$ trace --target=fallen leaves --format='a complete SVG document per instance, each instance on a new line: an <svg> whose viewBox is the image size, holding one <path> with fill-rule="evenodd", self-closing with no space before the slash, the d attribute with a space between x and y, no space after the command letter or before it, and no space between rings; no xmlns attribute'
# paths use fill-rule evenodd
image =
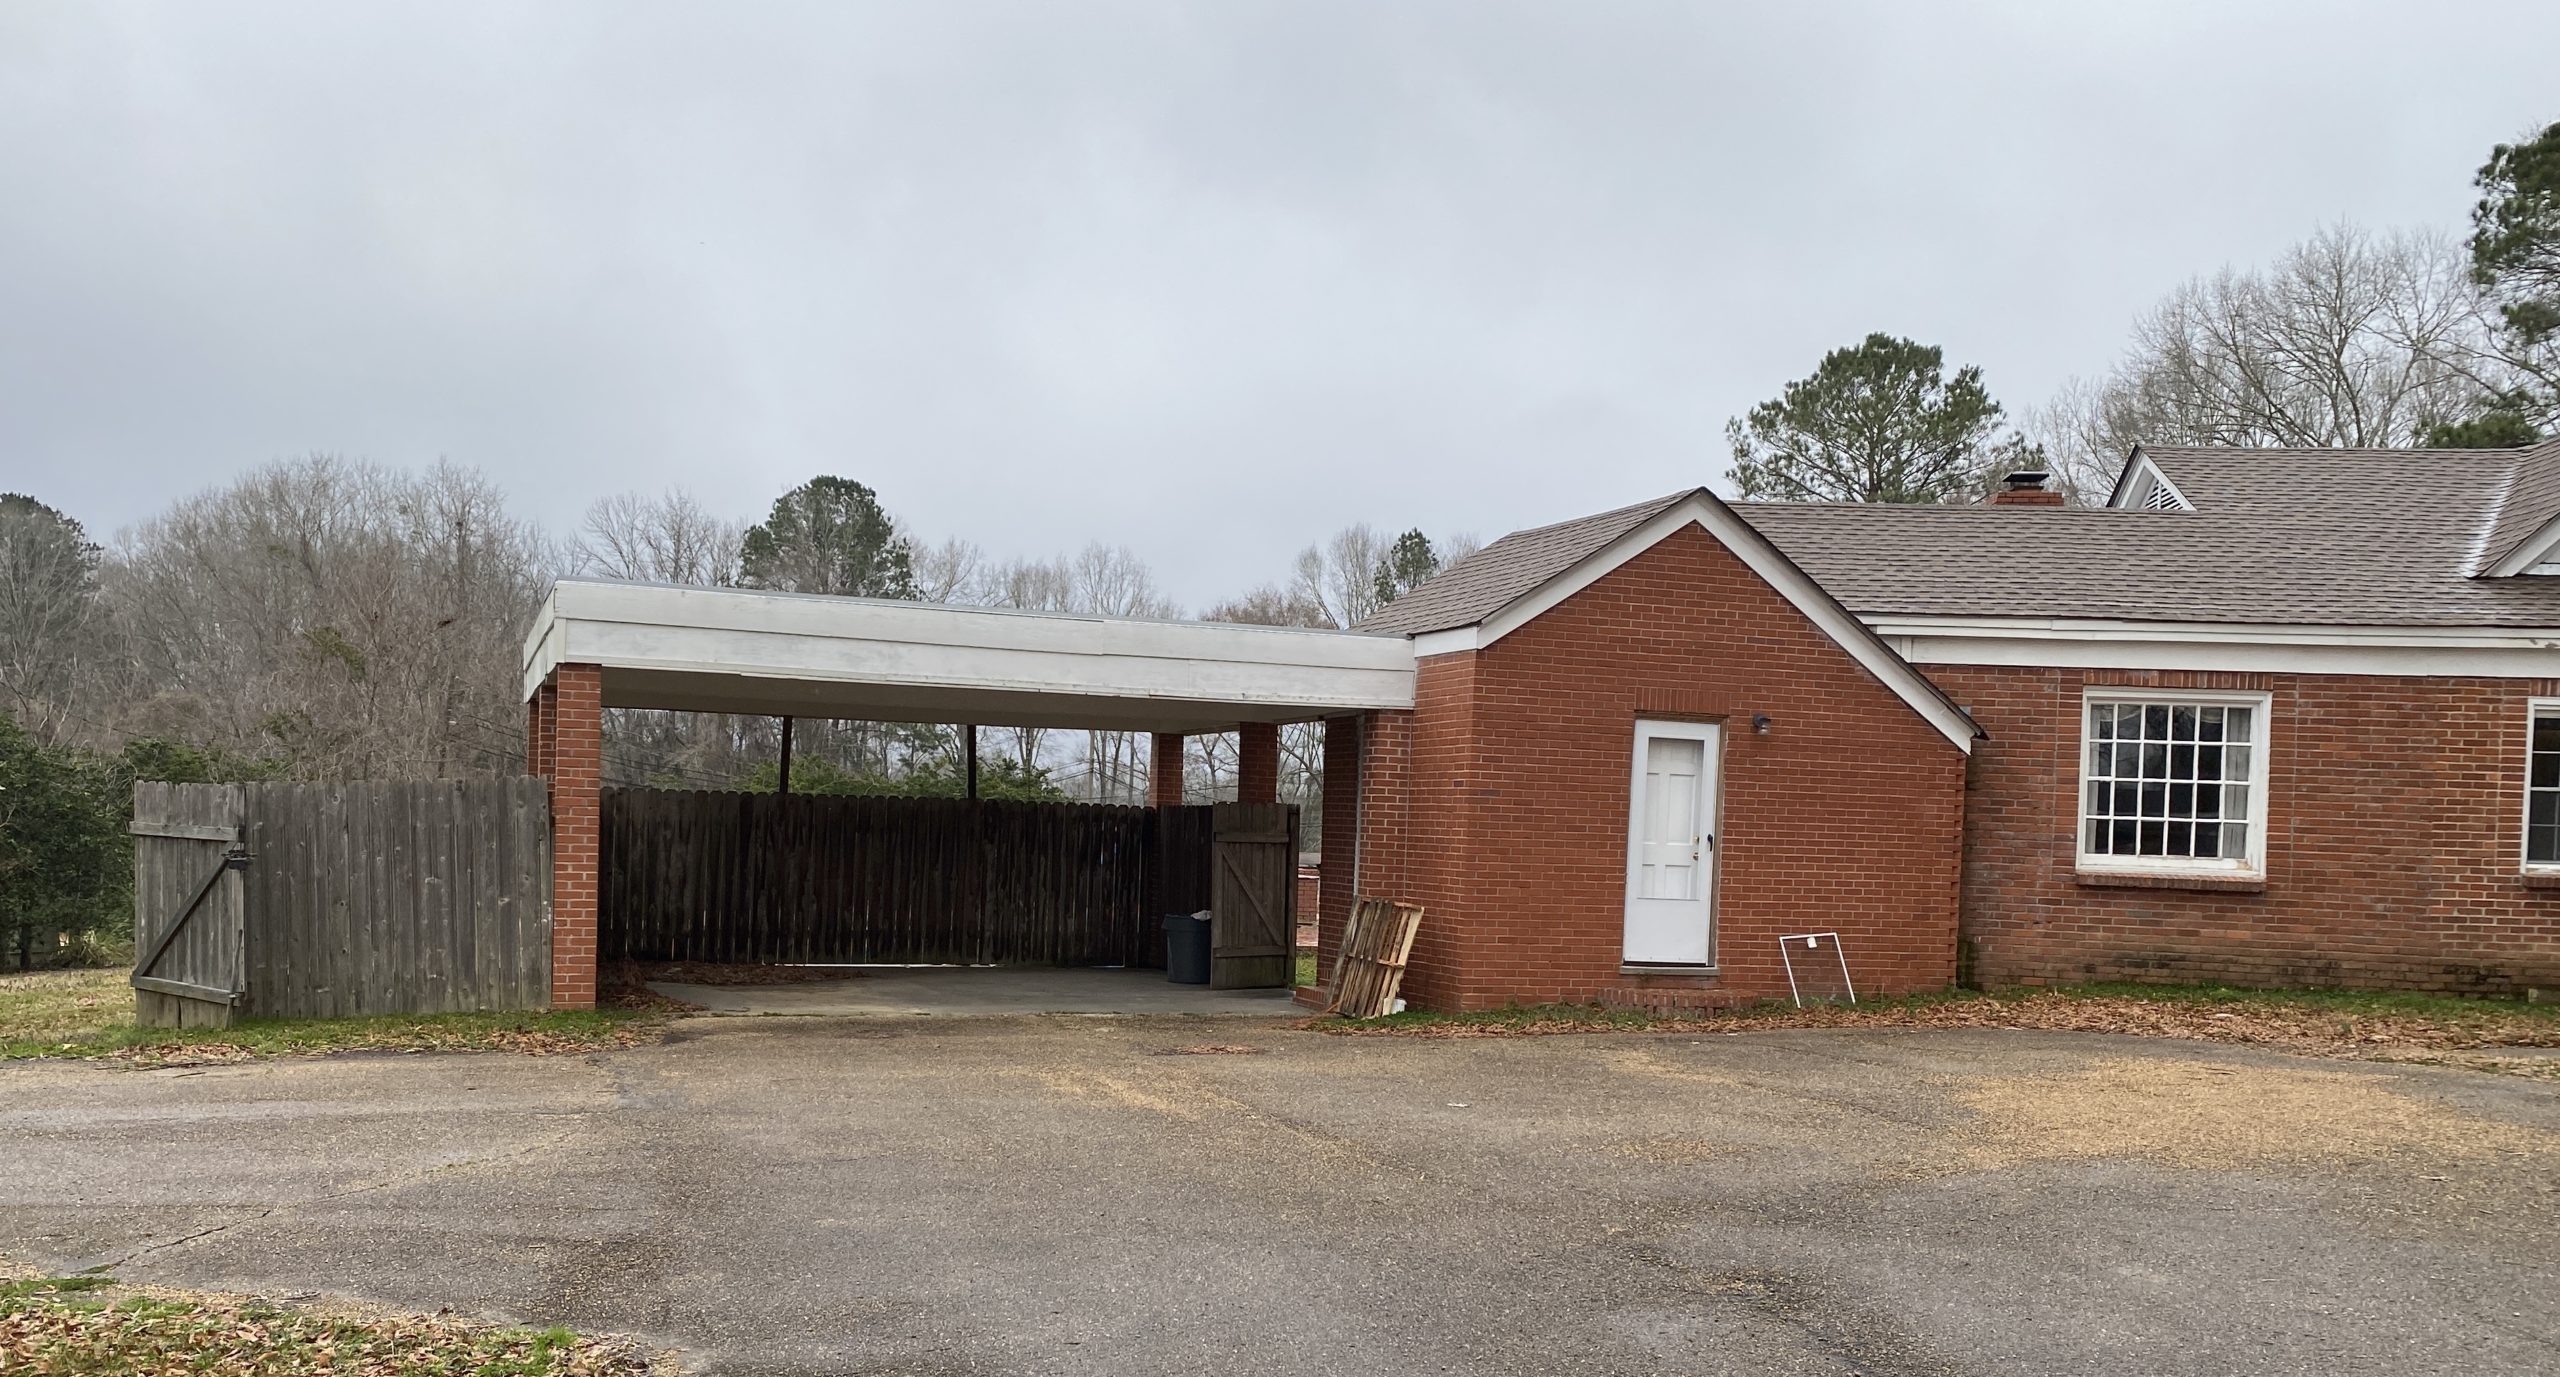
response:
<svg viewBox="0 0 2560 1377"><path fill-rule="evenodd" d="M646 1377L653 1363L625 1342L580 1337L565 1331L479 1325L446 1316L364 1313L275 1304L262 1299L125 1287L93 1276L31 1280L0 1285L0 1372L82 1377L91 1374L217 1374L221 1377L298 1377L318 1373L362 1377Z"/></svg>
<svg viewBox="0 0 2560 1377"><path fill-rule="evenodd" d="M1843 1006L1769 1007L1719 1014L1667 1017L1571 1006L1486 1016L1358 1023L1339 1020L1307 1020L1301 1027L1343 1035L1436 1038L1513 1037L1608 1031L1648 1031L1705 1034L1807 1028L2028 1029L2197 1039L2252 1044L2305 1055L2392 1060L2446 1060L2458 1064L2510 1063L2496 1069L2518 1069L2525 1057L2447 1057L2441 1054L2560 1046L2560 1022L2543 1012L2487 1002L2445 1013L2347 1010L2270 995L2222 1003L2189 998L2051 991L2019 997L1980 997ZM2559 1074L2560 1058L2543 1059Z"/></svg>

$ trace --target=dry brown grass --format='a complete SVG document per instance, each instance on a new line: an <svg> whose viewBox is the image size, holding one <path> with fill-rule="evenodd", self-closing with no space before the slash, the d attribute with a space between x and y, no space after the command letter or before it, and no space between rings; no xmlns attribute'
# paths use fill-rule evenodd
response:
<svg viewBox="0 0 2560 1377"><path fill-rule="evenodd" d="M2059 990L2008 996L1971 995L1882 1001L1853 1006L1763 1007L1726 1013L1669 1018L1583 1006L1554 1006L1455 1016L1407 1015L1363 1022L1311 1018L1298 1026L1341 1035L1440 1038L1514 1037L1597 1032L1733 1033L1804 1028L2024 1029L2185 1038L2256 1045L2296 1054L2366 1060L2419 1061L2560 1077L2560 1057L2535 1057L2501 1049L2560 1048L2560 1011L2548 1005L2445 997L2218 991L2169 988L2160 990Z"/></svg>
<svg viewBox="0 0 2560 1377"><path fill-rule="evenodd" d="M2439 1103L2402 1093L2384 1075L2320 1068L2218 1066L2146 1057L2108 1058L2071 1071L1965 1080L1952 1084L1953 1095L1974 1115L1953 1138L1968 1166L1991 1168L2043 1161L2132 1157L2172 1166L2219 1169L2285 1164L2328 1164L2410 1158L2433 1161L2560 1155L2560 1133L2468 1116Z"/></svg>

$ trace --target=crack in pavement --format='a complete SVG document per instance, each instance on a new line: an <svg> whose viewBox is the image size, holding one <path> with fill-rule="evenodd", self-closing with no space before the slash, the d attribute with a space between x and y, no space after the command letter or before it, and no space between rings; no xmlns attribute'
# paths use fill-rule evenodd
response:
<svg viewBox="0 0 2560 1377"><path fill-rule="evenodd" d="M451 1172L468 1171L516 1159L562 1145L578 1135L573 1128L506 1152L432 1165L289 1203L252 1208L247 1215L171 1238L147 1243L92 1270L120 1269L142 1258L260 1222L281 1214L289 1214L369 1193L429 1179ZM583 1111L575 1117L586 1118Z"/></svg>

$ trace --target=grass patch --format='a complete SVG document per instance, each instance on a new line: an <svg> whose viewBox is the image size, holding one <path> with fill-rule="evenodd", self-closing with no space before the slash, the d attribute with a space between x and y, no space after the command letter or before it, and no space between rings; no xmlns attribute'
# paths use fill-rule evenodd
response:
<svg viewBox="0 0 2560 1377"><path fill-rule="evenodd" d="M1315 951L1302 949L1295 952L1292 983L1293 987L1308 987L1318 983L1318 959Z"/></svg>
<svg viewBox="0 0 2560 1377"><path fill-rule="evenodd" d="M401 1051L497 1050L536 1053L578 1052L632 1044L649 1037L659 1019L647 1011L617 1009L436 1014L317 1020L249 1020L223 1030L146 1028L136 1025L133 993L122 970L79 970L0 975L0 1059L107 1057L144 1063L227 1061L354 1050Z"/></svg>
<svg viewBox="0 0 2560 1377"><path fill-rule="evenodd" d="M625 1343L585 1339L565 1330L476 1325L452 1319L280 1306L253 1298L211 1296L152 1288L127 1288L97 1276L30 1279L0 1284L0 1369L61 1377L104 1377L108 1374L220 1372L228 1377L295 1377L330 1372L389 1377L641 1377L653 1367Z"/></svg>
<svg viewBox="0 0 2560 1377"><path fill-rule="evenodd" d="M2422 993L2317 990L2273 991L2224 987L2095 984L2051 989L1989 993L1954 991L1800 1009L1779 1001L1714 1014L1666 1015L1588 1005L1548 1005L1459 1014L1412 1012L1372 1020L1312 1019L1301 1026L1339 1034L1453 1038L1601 1032L1741 1032L1786 1028L2014 1028L2192 1038L2259 1044L2305 1054L2377 1060L2426 1061L2560 1077L2560 1058L2496 1057L2497 1049L2560 1047L2560 1006Z"/></svg>
<svg viewBox="0 0 2560 1377"><path fill-rule="evenodd" d="M85 1041L119 1027L131 1027L135 1002L126 971L111 969L40 970L0 976L0 1047L35 1041Z"/></svg>

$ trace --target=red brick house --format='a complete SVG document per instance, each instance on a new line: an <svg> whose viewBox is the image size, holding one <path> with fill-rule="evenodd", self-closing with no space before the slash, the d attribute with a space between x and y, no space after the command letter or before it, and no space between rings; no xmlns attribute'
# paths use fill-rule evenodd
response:
<svg viewBox="0 0 2560 1377"><path fill-rule="evenodd" d="M2560 981L2560 443L2509 451L2138 450L2103 508L2067 508L2033 476L1981 507L1726 504L1703 488L1497 540L1363 625L1412 638L1414 708L1331 720L1322 941L1331 951L1353 892L1395 893L1430 907L1406 990L1421 1005L1467 1009L1555 999L1710 1005L1786 994L1780 936L1834 931L1862 992L2117 978L2505 991Z"/></svg>

